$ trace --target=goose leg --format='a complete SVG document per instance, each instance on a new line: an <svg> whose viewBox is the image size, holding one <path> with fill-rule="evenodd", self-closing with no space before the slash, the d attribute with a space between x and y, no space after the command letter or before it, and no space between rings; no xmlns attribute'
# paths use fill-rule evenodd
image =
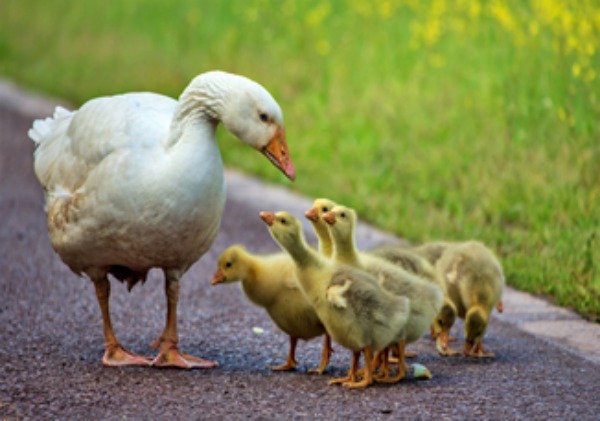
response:
<svg viewBox="0 0 600 421"><path fill-rule="evenodd" d="M492 358L496 356L493 352L484 350L483 346L482 341L473 344L465 341L464 353L466 356L470 356L482 358Z"/></svg>
<svg viewBox="0 0 600 421"><path fill-rule="evenodd" d="M401 365L401 352L400 354L401 345L405 342L398 342L393 348L395 352L397 352L398 356L395 360L398 365L398 371L397 375L393 376L390 374L389 363L390 361L386 361L385 365L386 365L385 371L382 372L381 375L375 378L376 381L382 383L393 383L397 382L405 376L405 374L402 374Z"/></svg>
<svg viewBox="0 0 600 421"><path fill-rule="evenodd" d="M398 356L398 373L394 376L390 376L385 382L393 383L397 382L403 379L406 375L405 352L405 342L400 340L397 344Z"/></svg>
<svg viewBox="0 0 600 421"><path fill-rule="evenodd" d="M363 388L368 386L373 383L373 378L372 374L373 370L373 354L372 347L369 345L363 349L365 364L365 373L361 381L349 381L342 384L342 386L350 388Z"/></svg>
<svg viewBox="0 0 600 421"><path fill-rule="evenodd" d="M321 361L319 367L309 370L309 373L323 374L327 367L330 357L333 352L331 345L331 339L329 335L325 333L325 337L324 341Z"/></svg>
<svg viewBox="0 0 600 421"><path fill-rule="evenodd" d="M208 368L215 367L218 363L209 361L193 356L181 353L178 347L177 314L177 310L179 291L179 281L180 275L176 273L165 271L165 292L167 300L167 312L166 325L163 333L152 345L153 348L160 347L158 356L152 361L152 365L158 367L173 367L189 369L194 368Z"/></svg>
<svg viewBox="0 0 600 421"><path fill-rule="evenodd" d="M295 359L295 351L297 343L297 338L290 335L290 346L288 355L286 361L283 365L277 366L269 366L270 369L274 371L287 371L294 370L298 363Z"/></svg>
<svg viewBox="0 0 600 421"><path fill-rule="evenodd" d="M110 289L110 283L105 274L93 280L95 286L96 294L103 320L103 330L105 338L105 352L102 359L102 363L106 366L123 366L136 365L147 366L151 365L151 359L146 357L137 355L127 350L118 342L112 326L109 307Z"/></svg>
<svg viewBox="0 0 600 421"><path fill-rule="evenodd" d="M347 376L340 378L333 379L328 382L329 385L338 384L344 384L350 382L355 382L357 373L358 363L360 356L360 351L358 352L353 352L353 356L351 366L347 374Z"/></svg>
<svg viewBox="0 0 600 421"><path fill-rule="evenodd" d="M381 351L377 352L373 361L373 376L376 382L381 380L379 379L384 379L389 376L389 350L390 349L386 348ZM378 372L376 374L375 372L379 368Z"/></svg>
<svg viewBox="0 0 600 421"><path fill-rule="evenodd" d="M389 362L392 363L397 364L398 362L398 358L396 346L391 349L393 350L392 354L393 356L389 358ZM417 352L407 351L404 355L405 358L413 358L417 357ZM436 337L439 336L438 334Z"/></svg>

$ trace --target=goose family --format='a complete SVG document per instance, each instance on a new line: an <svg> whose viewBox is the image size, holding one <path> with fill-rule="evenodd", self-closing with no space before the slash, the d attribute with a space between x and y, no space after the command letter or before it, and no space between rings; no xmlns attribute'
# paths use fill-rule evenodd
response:
<svg viewBox="0 0 600 421"><path fill-rule="evenodd" d="M58 107L52 117L35 121L28 134L35 143L34 162L35 173L44 190L48 229L51 244L62 260L75 274L86 275L93 281L102 316L105 347L102 363L109 366L136 365L170 366L183 368L212 367L217 363L181 353L178 346L177 311L180 278L211 246L219 228L226 195L222 160L216 137L216 129L219 123L246 144L265 156L292 181L296 177L286 141L282 111L268 91L259 84L242 76L219 71L211 71L199 75L192 80L177 100L154 93L130 93L91 99L75 112ZM165 328L153 345L159 354L153 359L130 352L118 341L112 325L109 307L110 286L109 275L127 283L129 288L145 280L149 269L157 267L164 272L167 309Z"/></svg>
<svg viewBox="0 0 600 421"><path fill-rule="evenodd" d="M105 343L102 363L107 366L144 366L189 368L210 368L218 364L180 351L177 318L180 282L187 270L211 248L219 229L226 196L222 159L215 132L220 123L240 140L263 155L292 182L296 175L287 144L281 108L265 88L244 76L214 70L195 76L177 100L160 94L143 92L101 97L90 100L73 112L57 106L53 116L35 121L28 134L35 144L34 171L44 191L48 230L52 247L73 273L91 279L102 316ZM249 300L265 309L277 326L289 335L290 347L285 364L271 368L278 371L295 369L296 340L325 335L321 364L313 372L324 373L332 351L330 338L353 353L348 375L329 382L352 388L366 387L375 381L396 382L406 375L404 344L416 341L430 325L439 352L445 356L457 353L448 348L449 331L456 317L465 318L465 355L490 358L495 354L483 348L483 339L493 307L502 310L501 297L505 282L500 262L486 246L476 241L457 243L438 241L407 249L391 246L365 252L357 250L354 238L356 212L322 197L304 214L313 226L319 242L317 250L306 244L300 221L287 212L261 212L261 217L283 252L259 257L236 245L222 253L211 284L240 281ZM127 284L129 290L145 280L152 267L163 271L167 312L164 329L151 346L159 351L154 358L137 354L123 346L114 332L109 305L111 277ZM398 352L398 371L394 377L389 373L387 352L390 348ZM363 353L366 367L358 371L358 360Z"/></svg>

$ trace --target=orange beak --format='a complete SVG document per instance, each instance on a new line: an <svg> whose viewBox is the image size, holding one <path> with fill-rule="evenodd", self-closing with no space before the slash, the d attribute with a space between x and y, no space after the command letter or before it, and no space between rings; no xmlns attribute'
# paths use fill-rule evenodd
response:
<svg viewBox="0 0 600 421"><path fill-rule="evenodd" d="M219 268L215 273L212 278L211 281L211 285L216 285L225 281L227 279L226 278L222 270Z"/></svg>
<svg viewBox="0 0 600 421"><path fill-rule="evenodd" d="M273 225L275 218L275 214L268 212L263 211L259 214L261 218L269 227Z"/></svg>
<svg viewBox="0 0 600 421"><path fill-rule="evenodd" d="M314 207L309 210L305 212L305 217L311 221L313 222L317 222L319 220L318 209L315 207Z"/></svg>
<svg viewBox="0 0 600 421"><path fill-rule="evenodd" d="M331 211L326 213L322 216L325 221L326 222L330 225L334 225L336 222L336 213Z"/></svg>
<svg viewBox="0 0 600 421"><path fill-rule="evenodd" d="M285 136L285 131L282 127L278 127L274 135L266 146L261 151L269 160L287 176L290 180L294 181L296 176L295 169L291 160Z"/></svg>

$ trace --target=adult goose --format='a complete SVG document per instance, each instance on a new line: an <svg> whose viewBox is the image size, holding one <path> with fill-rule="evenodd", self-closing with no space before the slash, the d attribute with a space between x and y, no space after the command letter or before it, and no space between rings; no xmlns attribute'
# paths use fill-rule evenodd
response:
<svg viewBox="0 0 600 421"><path fill-rule="evenodd" d="M52 245L63 261L75 274L86 274L94 283L103 321L105 341L104 366L135 365L173 366L182 368L211 367L217 363L180 353L178 348L177 311L179 280L189 267L209 249L218 231L225 200L225 187L222 161L215 134L219 122L241 140L263 154L292 181L296 176L286 143L282 112L276 101L261 85L244 77L219 71L211 71L195 77L177 100L154 93L133 93L92 99L75 112L58 107L53 117L35 121L28 134L35 143L34 166L36 175L44 189L49 234ZM153 359L131 353L118 342L112 327L109 308L110 285L108 274L128 283L129 288L146 278L148 271L156 266L164 271L167 305L166 326L153 346L160 347L158 356Z"/></svg>

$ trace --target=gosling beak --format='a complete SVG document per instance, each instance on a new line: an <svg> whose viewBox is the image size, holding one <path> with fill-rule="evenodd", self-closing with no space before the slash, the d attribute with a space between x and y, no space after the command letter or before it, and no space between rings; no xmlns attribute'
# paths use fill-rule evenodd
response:
<svg viewBox="0 0 600 421"><path fill-rule="evenodd" d="M319 219L318 213L318 209L315 207L314 207L309 210L305 212L305 217L311 221L313 222L317 222Z"/></svg>
<svg viewBox="0 0 600 421"><path fill-rule="evenodd" d="M222 270L219 268L215 273L212 278L211 281L211 285L216 285L225 281L227 279L226 278Z"/></svg>
<svg viewBox="0 0 600 421"><path fill-rule="evenodd" d="M331 212L331 211L326 213L322 216L326 223L327 223L330 225L334 225L336 222L336 216L335 212Z"/></svg>
<svg viewBox="0 0 600 421"><path fill-rule="evenodd" d="M278 168L291 180L294 181L296 176L295 169L290 156L285 136L285 131L282 127L278 127L274 135L266 146L262 148L261 152Z"/></svg>
<svg viewBox="0 0 600 421"><path fill-rule="evenodd" d="M275 214L269 212L261 211L259 215L261 218L269 227L273 225L275 218Z"/></svg>

